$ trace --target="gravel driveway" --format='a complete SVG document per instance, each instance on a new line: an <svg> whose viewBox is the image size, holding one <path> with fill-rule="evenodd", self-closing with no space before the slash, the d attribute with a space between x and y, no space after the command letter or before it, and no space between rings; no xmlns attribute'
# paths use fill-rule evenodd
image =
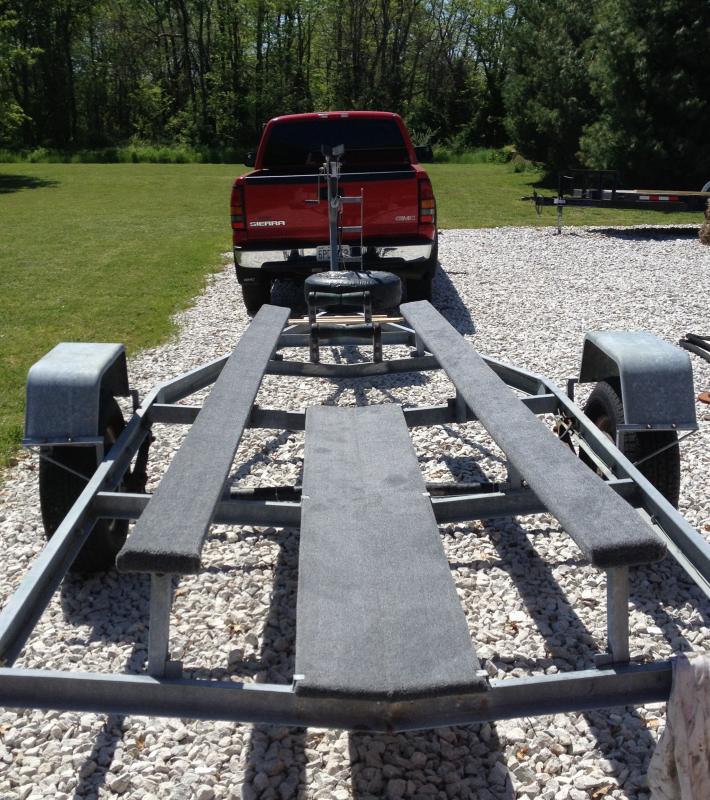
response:
<svg viewBox="0 0 710 800"><path fill-rule="evenodd" d="M449 728L401 735L367 735L206 722L32 711L0 713L0 799L121 797L138 799L287 798L501 798L559 799L648 798L644 773L664 721L664 706L658 705ZM568 229L560 237L547 230L505 229L443 232L440 247L442 269L436 280L434 303L482 352L547 375L561 384L577 372L584 331L603 328L647 329L674 343L684 332L709 333L710 248L678 232L656 237L620 230ZM441 526L442 539L479 656L492 677L591 667L594 653L604 646L605 577L589 567L553 517L544 516ZM249 681L289 682L292 672L297 574L297 532L289 530L216 527L204 548L204 574L182 578L175 596L171 648L192 676L233 677ZM46 611L17 666L106 671L140 671L146 655L147 580L112 573L81 582L69 578ZM710 605L670 561L633 573L631 609L631 654L664 657L679 651L709 649ZM179 321L179 334L167 345L140 354L130 364L131 381L142 393L159 381L230 351L246 323L230 265L225 267ZM263 405L297 409L312 403L435 402L452 395L452 386L438 374L378 378L364 388L359 382L267 377L256 401ZM8 598L42 545L34 458L22 457L1 486L0 526L4 550L0 602ZM477 424L413 430L422 469L427 480L472 479L484 471L502 475L501 454ZM253 430L245 432L233 478L240 485L298 482L302 465L303 434ZM710 540L710 407L697 404L701 430L682 444L681 511ZM151 459L151 489L181 440L178 428L160 428ZM710 365L693 356L696 390L710 389ZM293 287L278 286L275 299L290 303L299 297Z"/></svg>

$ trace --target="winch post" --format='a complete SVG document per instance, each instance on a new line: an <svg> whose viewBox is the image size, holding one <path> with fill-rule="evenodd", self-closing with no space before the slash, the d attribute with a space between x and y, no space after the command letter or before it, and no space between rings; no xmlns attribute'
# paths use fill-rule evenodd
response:
<svg viewBox="0 0 710 800"><path fill-rule="evenodd" d="M343 144L331 147L323 145L321 150L325 160L325 165L328 200L328 211L330 254L330 271L339 270L339 248L338 244L339 218L341 207L339 194L340 160L344 152L344 145Z"/></svg>

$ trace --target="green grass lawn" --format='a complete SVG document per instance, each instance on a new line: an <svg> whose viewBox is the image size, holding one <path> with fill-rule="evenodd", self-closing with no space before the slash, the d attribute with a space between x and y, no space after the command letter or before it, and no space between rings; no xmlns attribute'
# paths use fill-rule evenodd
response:
<svg viewBox="0 0 710 800"><path fill-rule="evenodd" d="M536 172L514 173L504 164L485 163L468 165L446 164L428 165L436 197L440 225L444 228L472 228L506 226L556 226L556 208L544 207L541 215L537 215L533 204L519 201L522 196L531 194L542 174ZM563 221L565 226L606 225L650 225L702 223L702 214L667 214L661 212L566 208ZM538 188L538 192L547 195L556 194L553 190Z"/></svg>
<svg viewBox="0 0 710 800"><path fill-rule="evenodd" d="M29 366L61 340L124 342L130 351L162 341L171 331L170 315L199 293L206 273L220 267L220 254L231 247L228 204L231 179L243 168L223 165L99 165L20 164L0 166L0 217L2 227L0 313L0 464L5 463L22 435L25 379Z"/></svg>
<svg viewBox="0 0 710 800"><path fill-rule="evenodd" d="M171 330L170 316L200 292L206 273L220 267L220 253L230 249L228 202L231 179L245 169L239 165L77 164L23 164L0 164L0 218L2 242L0 256L0 466L6 464L21 437L25 379L29 366L59 341L123 341L131 352L164 340ZM537 173L511 173L505 164L438 164L429 166L438 202L440 225L445 228L470 228L506 225L554 225L555 209L546 209L539 218L532 205L520 202L519 197L531 192ZM666 215L648 212L583 211L565 211L566 225L700 222L699 215Z"/></svg>

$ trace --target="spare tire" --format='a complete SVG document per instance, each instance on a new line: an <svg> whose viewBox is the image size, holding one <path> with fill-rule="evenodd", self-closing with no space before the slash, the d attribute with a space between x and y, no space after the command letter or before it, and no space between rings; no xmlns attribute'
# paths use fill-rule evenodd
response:
<svg viewBox="0 0 710 800"><path fill-rule="evenodd" d="M372 303L373 311L397 307L401 301L402 288L400 279L394 274L383 271L341 271L337 270L319 273L308 276L305 281L305 297L307 302L311 292L317 292L340 295L353 292L369 291Z"/></svg>

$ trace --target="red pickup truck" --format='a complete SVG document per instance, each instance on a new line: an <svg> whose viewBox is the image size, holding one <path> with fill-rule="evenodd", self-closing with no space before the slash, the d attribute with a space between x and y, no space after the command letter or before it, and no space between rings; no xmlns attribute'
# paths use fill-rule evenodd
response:
<svg viewBox="0 0 710 800"><path fill-rule="evenodd" d="M361 202L342 206L341 252L349 262L345 269L353 269L353 262L362 263L363 269L375 268L393 272L403 280L409 299L430 299L432 283L437 264L436 206L430 179L417 158L431 148L414 148L401 118L395 113L352 111L289 115L274 118L266 124L255 158L249 156L246 163L255 169L235 179L231 195L231 216L236 273L248 313L253 314L269 300L273 279L304 280L307 275L328 269L330 258L327 189L321 170L323 163L322 147L344 146L340 180L341 194L361 198Z"/></svg>

